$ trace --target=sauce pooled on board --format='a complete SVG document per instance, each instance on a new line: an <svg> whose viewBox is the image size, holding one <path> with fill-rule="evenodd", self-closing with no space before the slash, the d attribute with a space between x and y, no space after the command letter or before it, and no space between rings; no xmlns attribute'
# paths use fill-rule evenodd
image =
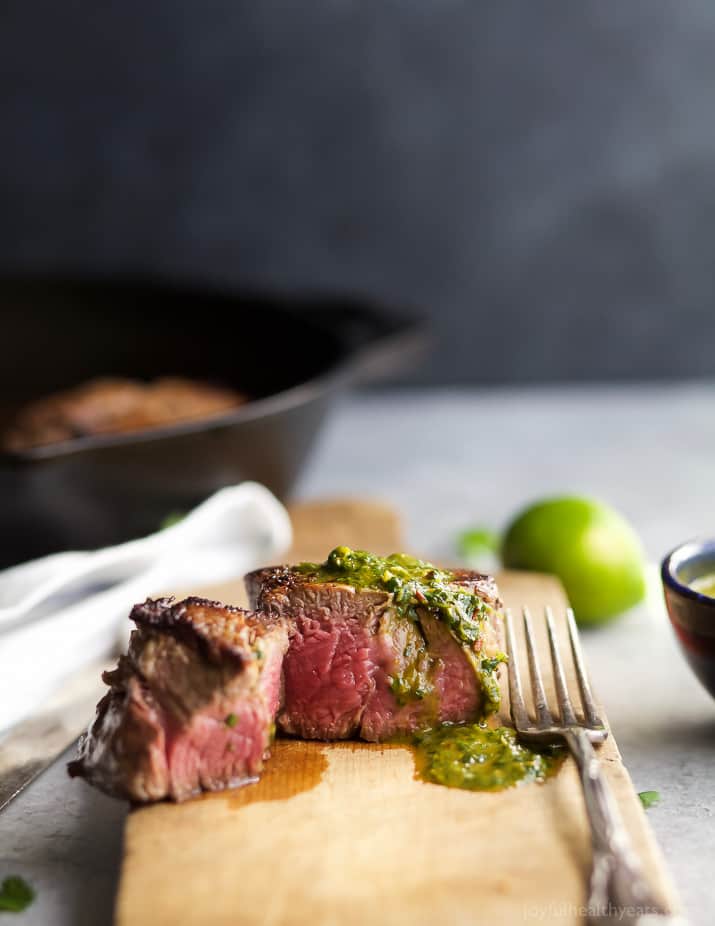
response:
<svg viewBox="0 0 715 926"><path fill-rule="evenodd" d="M443 785L471 790L495 791L530 782L542 782L558 770L565 754L563 748L557 747L535 750L519 743L515 731L505 727L492 727L476 724L445 724L415 736L419 774L423 779Z"/></svg>

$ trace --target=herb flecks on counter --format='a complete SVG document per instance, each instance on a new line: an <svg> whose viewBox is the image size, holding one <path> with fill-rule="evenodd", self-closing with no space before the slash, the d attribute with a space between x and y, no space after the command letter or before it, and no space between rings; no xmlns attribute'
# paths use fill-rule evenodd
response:
<svg viewBox="0 0 715 926"><path fill-rule="evenodd" d="M646 790L638 793L638 796L644 809L648 809L653 806L657 805L660 801L661 797L659 792L655 790Z"/></svg>
<svg viewBox="0 0 715 926"><path fill-rule="evenodd" d="M173 511L165 516L160 523L159 528L160 530L164 530L177 524L185 518L187 512Z"/></svg>
<svg viewBox="0 0 715 926"><path fill-rule="evenodd" d="M22 912L35 900L35 891L22 877L12 876L4 879L0 887L0 911L5 912Z"/></svg>
<svg viewBox="0 0 715 926"><path fill-rule="evenodd" d="M530 782L542 782L557 771L563 759L564 750L558 747L551 747L537 751L519 743L515 731L504 727L491 728L483 724L446 724L416 735L415 740L420 777L442 785L470 790L495 791Z"/></svg>
<svg viewBox="0 0 715 926"><path fill-rule="evenodd" d="M481 682L484 694L483 714L493 713L499 706L499 686L495 675L498 665L507 659L503 654L481 659L475 651L475 646L483 636L485 623L492 611L489 605L478 595L458 583L454 573L402 553L395 553L385 557L342 546L333 549L324 563L302 563L295 567L296 571L320 582L338 582L357 588L372 588L392 593L396 614L420 627L422 612L427 612L447 626L454 639L464 648ZM432 689L420 657L421 649L408 659L408 670L392 680L391 687L400 704L410 698L424 698Z"/></svg>
<svg viewBox="0 0 715 926"><path fill-rule="evenodd" d="M457 550L461 557L471 563L479 560L486 555L498 555L501 543L501 538L497 533L487 528L475 528L462 532L457 539Z"/></svg>

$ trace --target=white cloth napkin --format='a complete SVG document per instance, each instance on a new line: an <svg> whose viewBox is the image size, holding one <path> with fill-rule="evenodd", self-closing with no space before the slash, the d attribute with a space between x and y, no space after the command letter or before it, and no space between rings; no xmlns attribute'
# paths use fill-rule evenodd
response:
<svg viewBox="0 0 715 926"><path fill-rule="evenodd" d="M168 588L195 586L231 579L280 557L290 546L292 534L288 513L265 487L248 482L218 492L175 525L142 539L89 553L71 552L56 554L0 572L0 732L41 707L44 702L73 672L116 653L132 604Z"/></svg>

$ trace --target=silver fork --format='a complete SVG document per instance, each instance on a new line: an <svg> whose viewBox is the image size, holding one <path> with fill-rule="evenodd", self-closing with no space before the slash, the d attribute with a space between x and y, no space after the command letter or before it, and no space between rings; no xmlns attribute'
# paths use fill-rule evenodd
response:
<svg viewBox="0 0 715 926"><path fill-rule="evenodd" d="M554 682L560 717L556 720L550 711L545 693L531 616L527 607L523 608L524 631L535 713L534 721L530 718L524 700L511 610L505 613L511 717L520 739L538 745L567 744L578 765L590 825L593 857L588 900L588 922L595 924L611 923L642 924L652 921L661 926L685 925L683 919L666 911L647 882L615 801L603 775L593 747L604 742L609 734L599 716L587 676L573 611L567 610L568 633L581 697L583 718L578 720L569 695L552 610L547 607L545 613Z"/></svg>

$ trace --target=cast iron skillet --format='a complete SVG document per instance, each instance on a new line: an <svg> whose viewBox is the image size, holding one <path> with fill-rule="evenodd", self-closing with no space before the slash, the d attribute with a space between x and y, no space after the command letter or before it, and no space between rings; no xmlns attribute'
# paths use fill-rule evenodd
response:
<svg viewBox="0 0 715 926"><path fill-rule="evenodd" d="M166 285L140 281L15 279L0 281L1 354L0 369L0 425L18 404L105 374L145 378L176 374L226 383L254 397L251 402L221 416L134 434L81 438L16 454L0 454L0 567L67 548L94 548L153 532L170 513L188 510L218 488L249 478L262 482L283 498L290 493L328 409L342 389L358 381L386 374L418 356L426 340L420 324L350 299L285 299Z"/></svg>

